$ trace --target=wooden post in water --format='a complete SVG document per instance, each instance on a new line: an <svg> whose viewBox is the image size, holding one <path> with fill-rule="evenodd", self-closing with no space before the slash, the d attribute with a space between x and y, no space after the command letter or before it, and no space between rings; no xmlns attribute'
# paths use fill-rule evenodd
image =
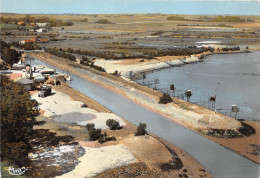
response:
<svg viewBox="0 0 260 178"><path fill-rule="evenodd" d="M237 116L237 114L239 111L239 109L237 105L232 105L232 112L235 112L235 120Z"/></svg>
<svg viewBox="0 0 260 178"><path fill-rule="evenodd" d="M187 96L187 100L189 103L190 99L191 95L192 97L192 91L191 90L187 90L185 93L186 98Z"/></svg>
<svg viewBox="0 0 260 178"><path fill-rule="evenodd" d="M211 107L212 110L215 110L215 107L216 95L211 95L210 99Z"/></svg>
<svg viewBox="0 0 260 178"><path fill-rule="evenodd" d="M172 90L172 96L174 97L175 88L174 84L171 84L170 86L170 90Z"/></svg>

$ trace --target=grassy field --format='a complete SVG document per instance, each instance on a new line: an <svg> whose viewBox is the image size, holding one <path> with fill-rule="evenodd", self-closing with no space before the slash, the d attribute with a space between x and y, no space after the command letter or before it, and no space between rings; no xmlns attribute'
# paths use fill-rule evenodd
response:
<svg viewBox="0 0 260 178"><path fill-rule="evenodd" d="M18 25L14 24L6 24L0 23L0 29L3 30L8 30L17 29Z"/></svg>

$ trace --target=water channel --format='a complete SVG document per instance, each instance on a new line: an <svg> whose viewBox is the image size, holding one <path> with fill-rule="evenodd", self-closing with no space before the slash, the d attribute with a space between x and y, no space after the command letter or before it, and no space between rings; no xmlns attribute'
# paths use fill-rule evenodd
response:
<svg viewBox="0 0 260 178"><path fill-rule="evenodd" d="M259 167L258 165L234 152L229 150L206 138L194 132L182 127L167 119L135 103L116 93L110 91L104 88L87 81L79 76L69 73L73 79L70 83L71 87L83 93L106 107L119 116L124 118L136 125L137 125L141 122L146 123L149 131L166 140L170 143L175 145L182 149L190 155L211 173L215 178L258 178L260 174ZM30 61L32 65L45 65L53 68L53 67L39 60L34 59ZM83 70L77 69L78 71L81 70L82 73L87 73ZM63 73L59 69L56 70Z"/></svg>

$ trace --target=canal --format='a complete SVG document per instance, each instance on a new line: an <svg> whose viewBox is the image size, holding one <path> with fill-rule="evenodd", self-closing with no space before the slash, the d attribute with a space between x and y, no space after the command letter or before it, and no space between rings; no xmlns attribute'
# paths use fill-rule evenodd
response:
<svg viewBox="0 0 260 178"><path fill-rule="evenodd" d="M164 117L141 106L127 99L119 94L115 93L100 86L94 84L76 75L69 73L73 79L70 83L71 87L79 91L103 105L119 116L122 117L136 125L137 125L141 122L147 124L149 131L166 140L170 143L175 145L185 151L201 164L205 168L216 178L257 178L259 177L259 166L253 162L232 151L227 149L208 139L192 131L178 125ZM31 60L31 65L45 65L53 68L53 67L43 62L36 59ZM83 74L89 75L88 72L81 69L76 69ZM58 69L56 70L60 72L64 72Z"/></svg>

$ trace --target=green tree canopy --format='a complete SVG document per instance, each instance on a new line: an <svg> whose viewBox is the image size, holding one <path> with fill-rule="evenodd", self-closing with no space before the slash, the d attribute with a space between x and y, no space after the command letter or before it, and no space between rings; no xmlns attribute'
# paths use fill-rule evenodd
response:
<svg viewBox="0 0 260 178"><path fill-rule="evenodd" d="M0 86L1 92L0 96L1 98L1 110L0 114L1 120L1 159L16 163L17 164L23 164L24 160L25 160L30 149L29 142L29 138L32 133L33 127L35 124L35 117L38 113L37 105L38 105L37 101L30 99L29 93L24 90L20 85L11 81L5 76L1 75L1 79Z"/></svg>
<svg viewBox="0 0 260 178"><path fill-rule="evenodd" d="M19 57L22 55L14 49L12 49L5 47L7 48L4 48L2 55L3 62L4 60L6 63L11 65L11 68L13 64L18 62L19 61Z"/></svg>

